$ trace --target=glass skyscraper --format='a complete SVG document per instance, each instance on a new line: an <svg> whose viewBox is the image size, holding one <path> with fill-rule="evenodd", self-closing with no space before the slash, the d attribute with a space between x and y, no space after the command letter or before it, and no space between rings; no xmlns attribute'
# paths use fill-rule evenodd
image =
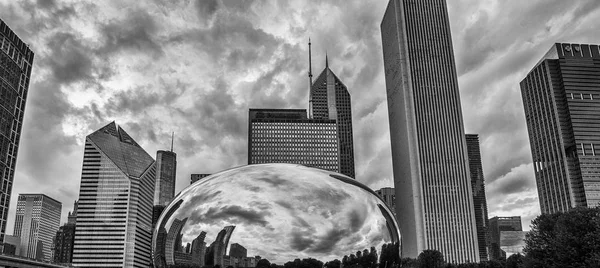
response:
<svg viewBox="0 0 600 268"><path fill-rule="evenodd" d="M470 173L474 207L475 218L480 259L483 261L488 259L487 238L488 219L487 204L485 192L485 183L480 151L479 136L476 134L466 134L467 149L469 162Z"/></svg>
<svg viewBox="0 0 600 268"><path fill-rule="evenodd" d="M156 166L156 181L154 199L154 205L158 205L165 206L169 204L172 200L175 194L176 172L176 167L177 163L176 158L176 153L170 151L166 151L160 150L157 151Z"/></svg>
<svg viewBox="0 0 600 268"><path fill-rule="evenodd" d="M600 203L600 55L600 46L584 44L556 43L520 83L530 143L539 198L542 213L550 213L563 212L578 206L597 207Z"/></svg>
<svg viewBox="0 0 600 268"><path fill-rule="evenodd" d="M300 109L250 109L249 114L248 149L248 164L282 163L300 164L340 173L340 165L336 119L311 119L307 118L306 110Z"/></svg>
<svg viewBox="0 0 600 268"><path fill-rule="evenodd" d="M34 54L26 44L0 19L0 250L4 239L7 218L14 176L19 143L22 127L23 118L33 62Z"/></svg>
<svg viewBox="0 0 600 268"><path fill-rule="evenodd" d="M76 222L76 227L72 265L76 267L146 267L150 266L151 256L152 211L155 181L155 162L151 156L135 142L135 140L113 122L86 137L81 181Z"/></svg>
<svg viewBox="0 0 600 268"><path fill-rule="evenodd" d="M311 86L309 101L311 119L325 119L336 120L339 151L339 172L352 178L355 178L352 120L351 109L351 98L346 86L342 82L330 69L326 57L326 65L324 69Z"/></svg>
<svg viewBox="0 0 600 268"><path fill-rule="evenodd" d="M402 254L407 257L417 257L422 250L433 249L441 251L448 262L479 262L479 257L471 184L459 92L446 0L390 0L381 24L382 44L387 93L392 156L398 220L402 234Z"/></svg>
<svg viewBox="0 0 600 268"><path fill-rule="evenodd" d="M48 262L52 260L52 255L53 239L59 228L61 214L62 204L54 199L43 194L20 194L18 198L14 229L14 236L20 237L20 255L29 258L46 261Z"/></svg>

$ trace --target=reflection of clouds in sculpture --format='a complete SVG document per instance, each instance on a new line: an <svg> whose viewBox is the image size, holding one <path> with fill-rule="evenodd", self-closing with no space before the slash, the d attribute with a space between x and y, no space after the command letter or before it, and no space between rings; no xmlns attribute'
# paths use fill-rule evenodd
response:
<svg viewBox="0 0 600 268"><path fill-rule="evenodd" d="M190 243L202 231L207 232L205 241L213 242L218 234L225 226L236 226L231 238L231 243L238 243L248 249L249 256L259 255L272 261L281 263L298 258L315 258L327 261L373 246L380 248L383 243L391 242L386 225L386 221L377 205L384 203L369 190L330 176L330 172L294 165L271 164L240 167L213 175L185 189L176 199L180 199L184 201L167 222L167 228L175 218L189 218L182 232L182 244Z"/></svg>

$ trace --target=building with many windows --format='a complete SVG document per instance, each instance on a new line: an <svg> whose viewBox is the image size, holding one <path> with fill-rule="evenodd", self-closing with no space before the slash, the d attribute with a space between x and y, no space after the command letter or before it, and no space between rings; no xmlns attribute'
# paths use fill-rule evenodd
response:
<svg viewBox="0 0 600 268"><path fill-rule="evenodd" d="M309 111L311 119L324 119L335 120L337 131L339 162L339 173L355 178L355 172L353 142L352 116L351 109L351 97L345 85L331 70L329 67L327 56L326 61L325 68L311 86L309 97Z"/></svg>
<svg viewBox="0 0 600 268"><path fill-rule="evenodd" d="M4 238L16 164L19 144L23 122L25 107L33 62L34 54L31 50L8 26L4 21L0 19L0 187L0 251Z"/></svg>
<svg viewBox="0 0 600 268"><path fill-rule="evenodd" d="M467 150L468 154L472 191L476 225L480 259L483 261L488 259L487 238L488 219L486 195L485 194L485 183L483 171L479 141L479 136L476 134L466 134Z"/></svg>
<svg viewBox="0 0 600 268"><path fill-rule="evenodd" d="M14 236L20 238L19 252L20 250L20 256L39 260L48 261L52 261L52 254L53 238L59 228L62 206L61 202L43 194L20 194L18 198L14 229Z"/></svg>
<svg viewBox="0 0 600 268"><path fill-rule="evenodd" d="M213 174L191 174L190 179L190 184L192 184L202 179L211 175Z"/></svg>
<svg viewBox="0 0 600 268"><path fill-rule="evenodd" d="M151 259L152 225L152 215L155 178L155 161L135 140L122 129L112 122L86 137L77 215L76 220L76 229L73 253L73 267L149 267Z"/></svg>
<svg viewBox="0 0 600 268"><path fill-rule="evenodd" d="M68 264L72 263L73 247L75 232L75 224L67 223L59 228L59 230L57 231L53 241L54 244L53 249L53 262L61 264Z"/></svg>
<svg viewBox="0 0 600 268"><path fill-rule="evenodd" d="M542 213L550 213L563 212L578 206L597 207L600 203L600 55L600 46L596 45L561 43L556 43L551 48L520 83L529 137L540 204Z"/></svg>
<svg viewBox="0 0 600 268"><path fill-rule="evenodd" d="M340 173L340 168L336 119L308 119L305 109L250 109L249 114L248 149L248 164L282 163L300 164Z"/></svg>
<svg viewBox="0 0 600 268"><path fill-rule="evenodd" d="M390 0L381 23L381 32L388 107L394 182L396 193L397 211L399 226L402 231L402 248L403 256L415 258L424 249L436 249L443 253L447 262L480 262L478 243L462 113L446 0Z"/></svg>
<svg viewBox="0 0 600 268"><path fill-rule="evenodd" d="M390 209L395 216L396 211L395 190L395 189L390 187L385 187L375 191L383 200L385 203Z"/></svg>
<svg viewBox="0 0 600 268"><path fill-rule="evenodd" d="M156 164L156 177L154 199L154 205L158 205L165 206L171 202L175 195L176 173L176 167L177 163L176 158L176 154L172 151L168 151L161 150L157 151Z"/></svg>

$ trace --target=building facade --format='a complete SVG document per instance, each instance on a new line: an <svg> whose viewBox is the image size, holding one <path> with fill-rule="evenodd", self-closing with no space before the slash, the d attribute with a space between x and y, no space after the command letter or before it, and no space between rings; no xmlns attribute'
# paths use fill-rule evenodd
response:
<svg viewBox="0 0 600 268"><path fill-rule="evenodd" d="M190 184L192 184L202 179L211 175L213 174L191 174L190 179Z"/></svg>
<svg viewBox="0 0 600 268"><path fill-rule="evenodd" d="M385 203L390 209L394 215L395 217L396 210L396 206L395 189L390 187L385 187L375 191L383 200Z"/></svg>
<svg viewBox="0 0 600 268"><path fill-rule="evenodd" d="M53 241L54 245L53 250L53 262L61 264L69 264L72 262L73 250L73 246L75 234L75 224L67 223L59 228L59 230L57 231Z"/></svg>
<svg viewBox="0 0 600 268"><path fill-rule="evenodd" d="M176 174L176 167L177 163L176 158L176 153L170 151L166 151L160 150L157 151L156 164L156 178L154 198L154 205L160 205L165 206L169 204L173 199L175 194Z"/></svg>
<svg viewBox="0 0 600 268"><path fill-rule="evenodd" d="M152 214L155 179L155 160L122 129L113 122L86 137L77 215L75 239L73 248L73 267L90 267L94 266L111 267L148 267L151 259Z"/></svg>
<svg viewBox="0 0 600 268"><path fill-rule="evenodd" d="M479 138L478 134L466 134L466 139L470 173L474 207L475 220L477 231L477 235L479 250L480 260L488 260L487 237L488 219L486 195L485 194L485 183L482 165Z"/></svg>
<svg viewBox="0 0 600 268"><path fill-rule="evenodd" d="M351 105L351 98L346 86L330 69L326 57L326 65L324 69L311 86L309 97L311 119L331 120L335 120L337 129L339 161L339 173L355 178L355 172L353 142L353 135Z"/></svg>
<svg viewBox="0 0 600 268"><path fill-rule="evenodd" d="M34 54L30 49L8 26L4 21L0 19L0 185L0 249L4 240L7 218L10 202L19 144L25 107L33 62Z"/></svg>
<svg viewBox="0 0 600 268"><path fill-rule="evenodd" d="M511 217L494 217L489 220L489 227L490 259L498 260L505 256L505 253L501 250L502 242L501 244L502 232L522 232L522 225L520 216L513 216Z"/></svg>
<svg viewBox="0 0 600 268"><path fill-rule="evenodd" d="M598 45L556 43L520 83L527 124L537 186L542 213L550 213L563 212L578 206L597 207L600 202L600 131L600 83L600 49Z"/></svg>
<svg viewBox="0 0 600 268"><path fill-rule="evenodd" d="M340 173L340 161L338 147L337 128L336 119L308 119L305 110L301 109L250 109L249 114L248 149L248 164L282 163L300 164Z"/></svg>
<svg viewBox="0 0 600 268"><path fill-rule="evenodd" d="M397 205L396 209L402 236L402 251L404 256L415 257L424 249L436 249L442 252L448 262L480 261L472 196L462 114L446 1L442 0L390 0L381 23L382 44L387 93L392 156Z"/></svg>
<svg viewBox="0 0 600 268"><path fill-rule="evenodd" d="M54 235L59 228L61 214L62 204L54 199L43 194L20 194L18 198L14 229L14 236L20 237L20 244L19 246L20 256L39 260L48 261L52 260L52 249Z"/></svg>

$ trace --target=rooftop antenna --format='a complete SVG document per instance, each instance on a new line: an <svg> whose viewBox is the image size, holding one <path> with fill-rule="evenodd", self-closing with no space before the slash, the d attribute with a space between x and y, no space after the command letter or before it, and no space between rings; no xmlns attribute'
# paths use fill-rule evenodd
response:
<svg viewBox="0 0 600 268"><path fill-rule="evenodd" d="M171 147L171 152L173 152L173 144L174 136L174 132L172 132L172 136Z"/></svg>
<svg viewBox="0 0 600 268"><path fill-rule="evenodd" d="M326 68L328 68L328 59L327 50L326 53Z"/></svg>
<svg viewBox="0 0 600 268"><path fill-rule="evenodd" d="M309 43L308 41L309 49L309 70L308 74L309 80L309 118L312 118L313 116L312 110L313 110L312 106L313 102L312 97L312 83L313 85L312 76L313 78L312 72L311 45L311 41L309 36Z"/></svg>

